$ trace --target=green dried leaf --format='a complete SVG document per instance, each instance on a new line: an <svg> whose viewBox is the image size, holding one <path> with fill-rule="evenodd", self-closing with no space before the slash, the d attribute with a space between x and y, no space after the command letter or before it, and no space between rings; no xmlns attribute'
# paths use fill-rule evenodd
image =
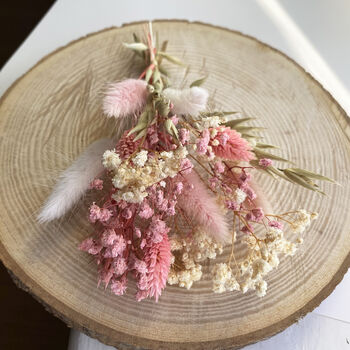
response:
<svg viewBox="0 0 350 350"><path fill-rule="evenodd" d="M242 133L244 133L254 131L259 131L266 130L266 128L260 127L255 127L251 126L253 127L245 126L236 126L234 129L239 132Z"/></svg>
<svg viewBox="0 0 350 350"><path fill-rule="evenodd" d="M154 69L156 70L153 72L153 78L152 76L153 80L153 83L157 83L156 82L161 80L160 73L158 69Z"/></svg>
<svg viewBox="0 0 350 350"><path fill-rule="evenodd" d="M172 121L171 126L171 128L176 139L179 141L178 131L176 127L173 123Z"/></svg>
<svg viewBox="0 0 350 350"><path fill-rule="evenodd" d="M149 82L150 79L153 73L153 72L152 68L149 67L146 72L145 78L146 82Z"/></svg>
<svg viewBox="0 0 350 350"><path fill-rule="evenodd" d="M166 130L169 134L173 136L173 131L172 127L173 123L171 120L172 119L166 119L164 123L164 126Z"/></svg>
<svg viewBox="0 0 350 350"><path fill-rule="evenodd" d="M147 134L147 128L144 128L146 129L141 130L134 139L133 141L135 142L136 141L143 137Z"/></svg>
<svg viewBox="0 0 350 350"><path fill-rule="evenodd" d="M158 63L158 68L161 74L165 75L163 76L168 76L168 72L165 70L163 66L159 66L159 65Z"/></svg>
<svg viewBox="0 0 350 350"><path fill-rule="evenodd" d="M279 161L291 163L289 160L283 158L269 153L258 148L254 147L253 151L259 159L263 158L267 158Z"/></svg>
<svg viewBox="0 0 350 350"><path fill-rule="evenodd" d="M168 40L164 40L166 41L163 41L161 48L162 53L163 52L167 52L166 51L168 44Z"/></svg>
<svg viewBox="0 0 350 350"><path fill-rule="evenodd" d="M166 53L162 51L159 51L158 54L161 58L162 57L170 62L181 66L185 66L185 65L182 61L177 58L173 56L169 55Z"/></svg>
<svg viewBox="0 0 350 350"><path fill-rule="evenodd" d="M243 138L250 139L256 139L254 140L262 139L262 137L257 135L249 134L243 134L241 135Z"/></svg>
<svg viewBox="0 0 350 350"><path fill-rule="evenodd" d="M214 112L201 112L200 115L206 117L218 116L221 117L234 114L240 113L241 112L233 111L227 111L218 112L220 111L216 111Z"/></svg>
<svg viewBox="0 0 350 350"><path fill-rule="evenodd" d="M135 127L131 129L127 135L128 136L141 130L143 130L147 128L147 124L146 122L142 123L139 122Z"/></svg>
<svg viewBox="0 0 350 350"><path fill-rule="evenodd" d="M233 128L231 129L235 129L235 127L247 121L256 119L257 118L245 117L247 118L242 118L230 120L224 123L227 126Z"/></svg>
<svg viewBox="0 0 350 350"><path fill-rule="evenodd" d="M202 85L206 80L209 77L207 76L206 76L202 78L194 81L190 84L190 88L194 87L198 86L197 87Z"/></svg>
<svg viewBox="0 0 350 350"><path fill-rule="evenodd" d="M139 42L136 42L132 43L123 43L123 45L127 48L137 51L144 51L148 50L148 47L143 43Z"/></svg>
<svg viewBox="0 0 350 350"><path fill-rule="evenodd" d="M268 149L270 148L275 149L279 149L279 147L273 145L261 143L257 143L255 147L264 149Z"/></svg>
<svg viewBox="0 0 350 350"><path fill-rule="evenodd" d="M324 181L328 181L333 183L337 183L332 179L319 174L306 170L298 168L289 168L288 170L293 172L298 175L301 176L308 178L311 178Z"/></svg>
<svg viewBox="0 0 350 350"><path fill-rule="evenodd" d="M268 169L268 170L274 174L282 178L287 181L292 182L284 173L284 172L277 168L273 166L270 166L266 168Z"/></svg>
<svg viewBox="0 0 350 350"><path fill-rule="evenodd" d="M304 187L313 191L316 191L320 193L324 194L324 193L320 191L314 186L310 184L302 178L293 172L288 169L284 169L283 171L286 176L295 183L300 185Z"/></svg>

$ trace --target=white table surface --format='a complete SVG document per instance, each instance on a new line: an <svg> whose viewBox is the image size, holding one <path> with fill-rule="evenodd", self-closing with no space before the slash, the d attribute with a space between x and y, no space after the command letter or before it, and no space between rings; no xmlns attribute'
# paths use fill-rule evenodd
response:
<svg viewBox="0 0 350 350"><path fill-rule="evenodd" d="M348 63L350 58L350 47L348 43L350 31L350 0L210 0L151 0L147 1L137 0L122 1L112 0L58 0L0 72L0 96L19 77L45 55L57 48L88 33L112 26L117 26L132 21L173 18L202 21L234 29L253 36L279 49L297 61L316 77L333 95L350 115L350 68ZM307 350L350 349L350 302L348 297L350 290L350 274L348 273L332 294L316 309L302 320L276 336L245 348L249 350L281 349L288 350ZM105 350L112 349L76 331L72 331L68 350Z"/></svg>

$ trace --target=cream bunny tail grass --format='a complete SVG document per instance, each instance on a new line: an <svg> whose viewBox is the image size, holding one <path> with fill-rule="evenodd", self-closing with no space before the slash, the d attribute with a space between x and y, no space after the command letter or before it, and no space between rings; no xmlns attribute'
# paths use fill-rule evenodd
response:
<svg viewBox="0 0 350 350"><path fill-rule="evenodd" d="M205 110L208 98L208 91L203 88L199 87L194 87L182 90L170 88L164 89L163 93L173 104L173 112L177 114L184 114L197 115L201 111Z"/></svg>
<svg viewBox="0 0 350 350"><path fill-rule="evenodd" d="M69 211L72 207L84 194L89 188L91 181L101 173L104 171L101 161L102 156L105 150L110 149L114 147L114 141L108 138L104 138L96 141L87 147L87 148L73 163L69 168L64 171L42 209L37 218L40 223L48 222L61 217Z"/></svg>

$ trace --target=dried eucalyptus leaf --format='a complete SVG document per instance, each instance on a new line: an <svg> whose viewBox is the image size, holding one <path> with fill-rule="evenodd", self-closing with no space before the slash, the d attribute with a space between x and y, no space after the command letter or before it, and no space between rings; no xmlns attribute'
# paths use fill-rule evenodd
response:
<svg viewBox="0 0 350 350"><path fill-rule="evenodd" d="M336 183L337 182L332 179L327 177L310 171L298 168L289 168L288 170L293 172L300 176L306 177L307 178L311 178L324 181L328 181L334 183Z"/></svg>
<svg viewBox="0 0 350 350"><path fill-rule="evenodd" d="M194 81L190 84L190 88L198 86L197 87L201 86L206 80L207 80L208 76L206 76L202 78Z"/></svg>
<svg viewBox="0 0 350 350"><path fill-rule="evenodd" d="M137 51L144 51L148 50L148 47L143 43L139 42L136 42L132 43L123 43L124 46L130 49Z"/></svg>

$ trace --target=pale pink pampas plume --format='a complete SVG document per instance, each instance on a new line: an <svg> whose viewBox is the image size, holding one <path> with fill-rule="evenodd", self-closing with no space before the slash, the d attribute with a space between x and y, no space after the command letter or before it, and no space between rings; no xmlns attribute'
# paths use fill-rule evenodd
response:
<svg viewBox="0 0 350 350"><path fill-rule="evenodd" d="M213 195L211 195L198 175L193 170L191 173L184 175L184 183L194 188L185 188L178 200L179 207L199 225L203 227L213 238L220 242L229 242L231 238L229 231L227 222L224 214L217 204L216 199Z"/></svg>
<svg viewBox="0 0 350 350"><path fill-rule="evenodd" d="M253 159L254 155L251 151L251 147L248 142L248 141L241 137L241 134L234 130L228 127L222 129L221 127L214 138L219 141L219 145L217 146L212 145L212 149L215 155L223 159L231 160L236 161L249 161Z"/></svg>
<svg viewBox="0 0 350 350"><path fill-rule="evenodd" d="M144 289L140 290L139 291L136 296L137 300L140 301L147 297L154 297L157 303L162 291L165 287L171 263L171 254L170 243L167 234L163 234L163 238L159 243L155 243L151 241L148 242L145 248L145 253L144 260L147 266L146 279Z"/></svg>
<svg viewBox="0 0 350 350"><path fill-rule="evenodd" d="M170 88L165 89L163 92L164 96L169 99L173 105L173 112L176 114L187 114L195 116L201 111L205 110L209 94L208 95L208 91L203 88L199 87L194 87L190 88L181 90Z"/></svg>
<svg viewBox="0 0 350 350"><path fill-rule="evenodd" d="M40 223L49 222L62 216L68 212L73 206L84 194L89 188L91 183L104 169L101 161L104 151L113 147L115 142L111 139L105 138L96 141L87 147L83 153L75 160L71 166L62 173L58 182L55 186L52 193L47 200L37 218Z"/></svg>
<svg viewBox="0 0 350 350"><path fill-rule="evenodd" d="M129 79L116 83L110 84L106 92L103 102L103 110L105 114L109 117L125 117L140 112L143 108L146 102L148 95L147 84L144 80Z"/></svg>

